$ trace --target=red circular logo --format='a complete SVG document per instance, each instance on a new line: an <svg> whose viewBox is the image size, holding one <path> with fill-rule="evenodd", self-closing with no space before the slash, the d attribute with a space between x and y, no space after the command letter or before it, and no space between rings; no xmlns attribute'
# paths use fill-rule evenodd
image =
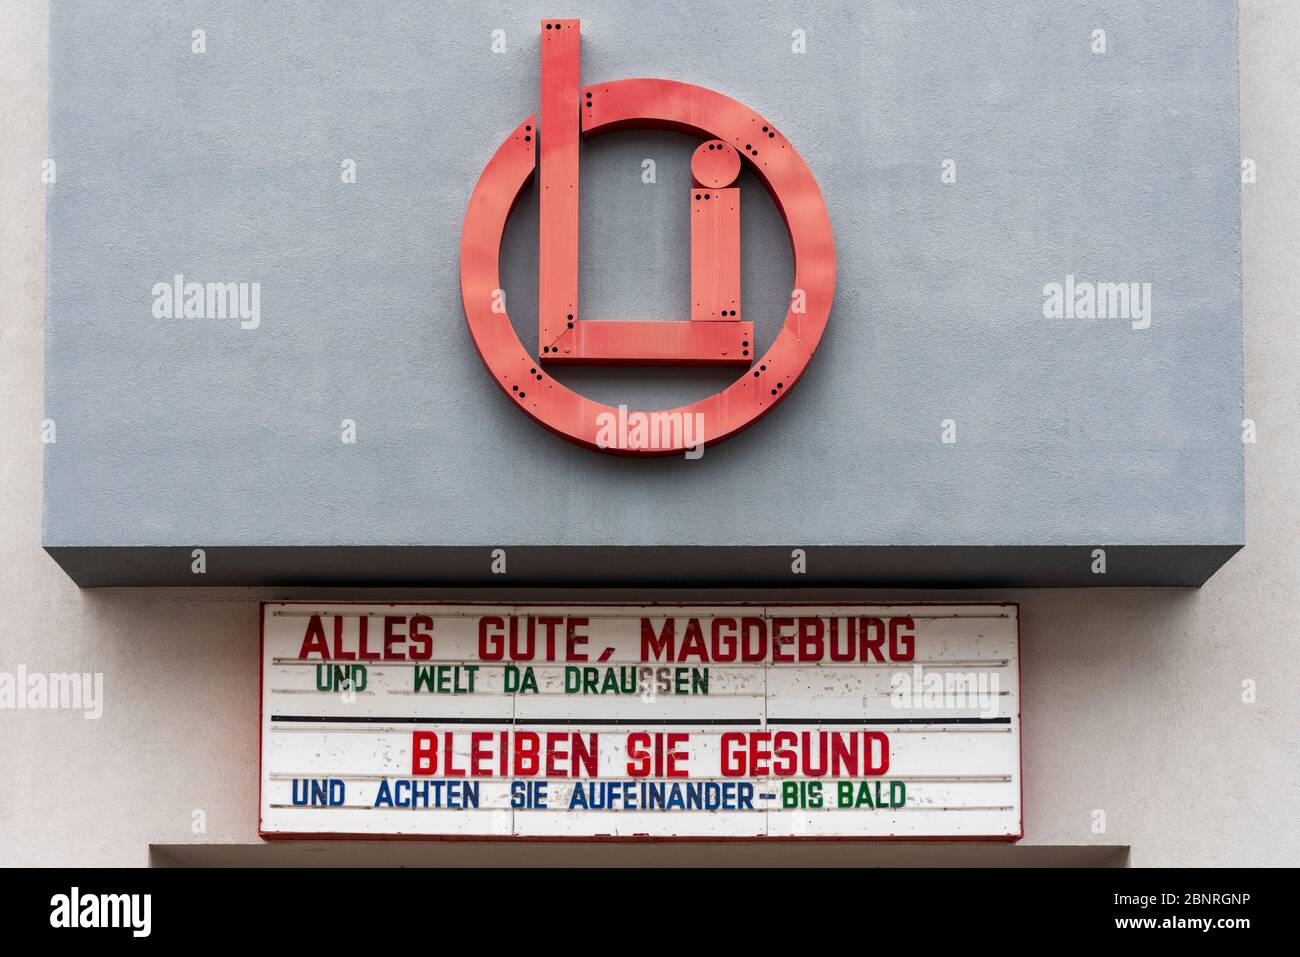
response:
<svg viewBox="0 0 1300 957"><path fill-rule="evenodd" d="M830 220L819 187L803 159L777 127L741 103L707 88L663 79L627 79L581 87L579 79L579 29L577 20L543 20L540 118L529 116L507 137L486 165L470 198L461 242L461 289L469 329L485 365L506 395L543 427L588 448L628 455L679 454L724 440L757 421L787 395L807 367L826 328L834 292L835 256ZM692 248L692 313L689 321L585 320L578 313L578 153L580 138L631 128L668 129L704 139L693 158L690 196ZM742 319L739 289L739 188L732 185L745 161L775 202L787 227L793 251L795 281L783 326L768 350L758 356L752 324ZM724 390L697 402L670 410L636 411L592 401L555 380L546 367L578 365L727 365L741 370L738 380ZM499 251L509 215L528 179L537 171L540 132L539 356L527 353L506 312L499 274Z"/></svg>

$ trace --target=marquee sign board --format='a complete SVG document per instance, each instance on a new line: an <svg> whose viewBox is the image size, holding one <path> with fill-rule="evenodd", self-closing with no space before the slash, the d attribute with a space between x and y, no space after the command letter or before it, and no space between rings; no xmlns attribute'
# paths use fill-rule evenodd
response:
<svg viewBox="0 0 1300 957"><path fill-rule="evenodd" d="M1020 838L1021 822L1018 607L1014 604L816 605L487 605L285 602L262 605L260 832L266 838L318 837L656 839Z"/></svg>

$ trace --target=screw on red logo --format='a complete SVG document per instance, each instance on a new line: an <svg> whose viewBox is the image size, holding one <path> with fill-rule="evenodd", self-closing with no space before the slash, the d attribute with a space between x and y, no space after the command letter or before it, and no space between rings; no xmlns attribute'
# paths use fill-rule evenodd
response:
<svg viewBox="0 0 1300 957"><path fill-rule="evenodd" d="M488 162L470 198L461 243L461 288L468 324L479 353L500 387L528 414L551 431L588 448L628 455L679 454L724 440L758 420L789 392L812 358L828 321L835 284L835 252L829 216L817 183L801 157L777 127L741 103L704 87L663 79L624 79L581 87L579 20L542 21L540 116L529 116L509 135ZM692 160L691 219L692 308L689 321L581 319L578 300L579 138L631 128L667 129L703 139ZM766 188L786 223L793 251L795 282L784 323L768 350L759 356L752 323L741 319L738 178L743 159ZM731 386L703 400L671 410L643 412L593 402L556 381L545 368L560 365L647 365L730 366L744 371ZM540 160L539 355L528 354L506 313L499 275L500 246L510 211L539 164L537 145L542 131Z"/></svg>

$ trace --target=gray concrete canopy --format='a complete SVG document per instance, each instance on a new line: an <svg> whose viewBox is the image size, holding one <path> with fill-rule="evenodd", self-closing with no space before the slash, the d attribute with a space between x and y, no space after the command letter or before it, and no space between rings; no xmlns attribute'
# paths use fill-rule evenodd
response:
<svg viewBox="0 0 1300 957"><path fill-rule="evenodd" d="M146 5L54 3L50 20L50 149L58 177L48 191L45 413L58 435L45 451L43 541L79 584L492 584L490 549L505 548L517 582L992 585L1199 585L1243 543L1242 356L1236 7L1222 2L917 4L878 0L808 4L699 2L597 3L438 6L418 2ZM799 386L769 417L697 459L630 460L578 449L531 423L491 382L466 329L458 285L460 225L477 175L502 138L537 106L539 19L559 13L583 18L583 81L657 75L718 89L771 117L813 168L832 216L838 255L837 296L826 336ZM689 137L630 130L591 143L582 156L581 299L586 318L686 318L689 292ZM742 295L762 351L770 345L787 306L793 268L780 217L751 174L742 175ZM568 386L607 403L663 409L722 389L734 370L586 369L557 374ZM518 335L536 346L537 194L526 191L503 247L503 284ZM168 318L154 290L176 278L257 287L257 317ZM205 578L194 573L193 549L206 550Z"/></svg>

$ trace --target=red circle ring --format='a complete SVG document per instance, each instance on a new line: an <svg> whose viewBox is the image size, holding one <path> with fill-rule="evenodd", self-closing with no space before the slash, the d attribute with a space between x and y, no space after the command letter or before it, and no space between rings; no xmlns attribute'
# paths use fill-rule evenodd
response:
<svg viewBox="0 0 1300 957"><path fill-rule="evenodd" d="M729 143L746 157L776 204L789 231L795 270L794 290L803 294L803 311L792 304L770 349L725 390L694 403L663 411L685 415L703 414L704 446L725 440L758 420L788 394L811 360L828 322L835 286L835 251L829 215L816 180L793 146L766 120L737 101L706 88L670 80L638 78L588 86L581 128L587 137L630 128L665 129ZM558 435L590 449L634 456L681 454L686 447L639 449L605 447L597 441L601 413L617 415L618 410L580 395L553 379L524 348L506 312L493 310L500 299L499 252L509 214L536 167L535 117L530 116L502 143L481 174L468 204L461 241L461 288L466 316L477 350L501 389L538 423Z"/></svg>

